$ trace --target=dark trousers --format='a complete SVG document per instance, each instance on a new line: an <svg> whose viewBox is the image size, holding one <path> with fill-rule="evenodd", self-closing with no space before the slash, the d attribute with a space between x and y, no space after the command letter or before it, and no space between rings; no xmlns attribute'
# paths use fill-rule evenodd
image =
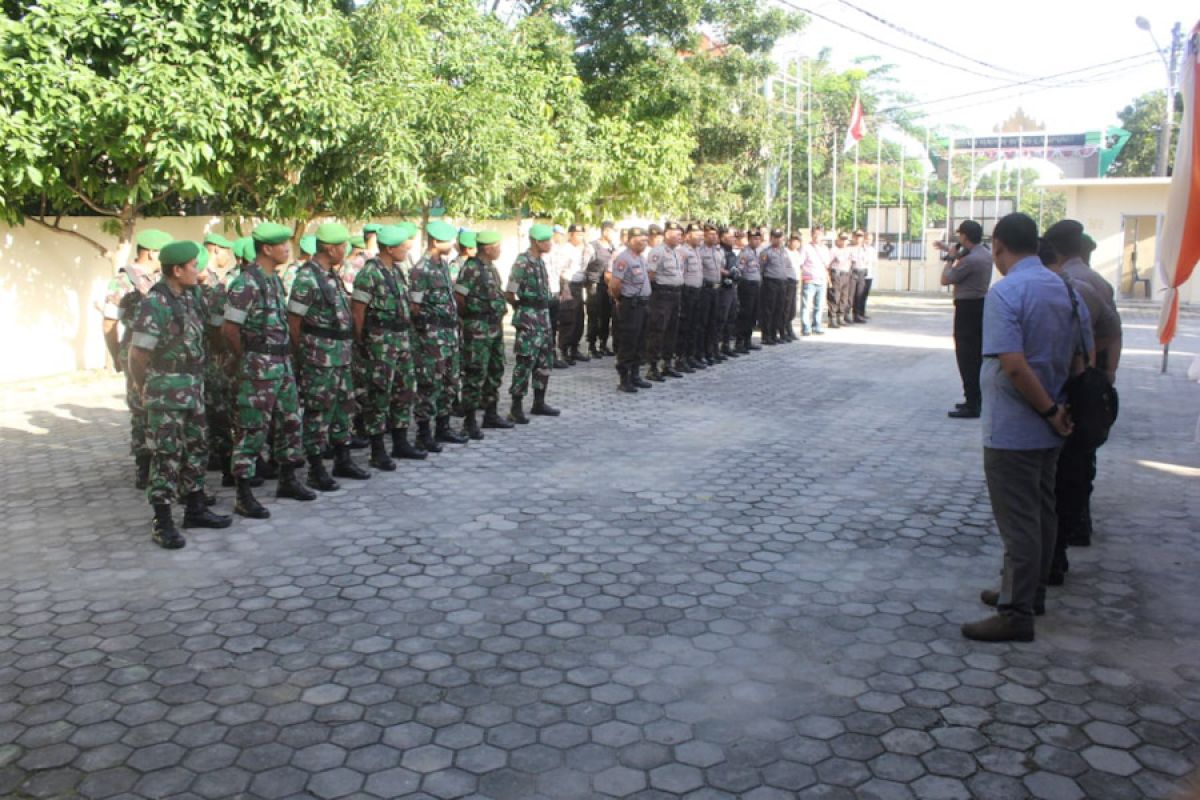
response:
<svg viewBox="0 0 1200 800"><path fill-rule="evenodd" d="M1003 569L998 607L999 613L1032 618L1034 604L1044 599L1055 547L1057 524L1055 509L1055 474L1060 447L1035 450L1005 450L984 448L984 469L994 517L1004 544Z"/></svg>
<svg viewBox="0 0 1200 800"><path fill-rule="evenodd" d="M732 285L719 288L715 310L717 331L716 335L720 345L726 345L735 335L736 324L740 311L738 303L738 289L736 285Z"/></svg>
<svg viewBox="0 0 1200 800"><path fill-rule="evenodd" d="M1083 447L1075 436L1067 438L1059 454L1055 482L1055 493L1057 524L1057 534L1052 571L1065 573L1069 566L1066 551L1070 540L1075 537L1090 538L1091 521L1090 516L1090 499L1096 474L1096 449Z"/></svg>
<svg viewBox="0 0 1200 800"><path fill-rule="evenodd" d="M636 374L641 364L641 357L645 344L647 321L647 298L639 297L627 297L614 304L615 323L613 331L616 350L616 368L621 375Z"/></svg>
<svg viewBox="0 0 1200 800"><path fill-rule="evenodd" d="M559 296L555 293L550 300L548 304L548 310L550 325L549 332L550 348L553 352L559 335L560 303Z"/></svg>
<svg viewBox="0 0 1200 800"><path fill-rule="evenodd" d="M560 300L558 315L558 343L560 351L566 354L578 346L581 339L584 317L583 283L573 283L569 285L570 299Z"/></svg>
<svg viewBox="0 0 1200 800"><path fill-rule="evenodd" d="M873 278L868 277L864 277L855 296L854 303L855 318L866 319L866 305L873 282Z"/></svg>
<svg viewBox="0 0 1200 800"><path fill-rule="evenodd" d="M850 273L850 277L847 301L847 308L846 313L855 320L862 320L862 315L859 310L860 298L864 296L866 283L866 270L852 270Z"/></svg>
<svg viewBox="0 0 1200 800"><path fill-rule="evenodd" d="M798 311L798 289L799 281L795 279L787 279L785 300L780 328L780 335L789 338L795 338L793 323Z"/></svg>
<svg viewBox="0 0 1200 800"><path fill-rule="evenodd" d="M596 284L588 284L586 298L587 320L587 339L590 348L604 347L608 341L613 313L613 304L606 285L602 280Z"/></svg>
<svg viewBox="0 0 1200 800"><path fill-rule="evenodd" d="M850 303L851 277L849 272L831 272L830 290L830 316L831 326L838 326L849 320L851 312Z"/></svg>
<svg viewBox="0 0 1200 800"><path fill-rule="evenodd" d="M982 364L982 344L984 299L973 299L955 300L954 333L956 359L963 387L965 402L970 408L978 410L981 406L980 372Z"/></svg>
<svg viewBox="0 0 1200 800"><path fill-rule="evenodd" d="M699 318L699 307L702 288L691 286L684 286L681 293L679 323L677 339L675 350L675 357L684 359L695 356L695 347Z"/></svg>
<svg viewBox="0 0 1200 800"><path fill-rule="evenodd" d="M782 307L786 299L786 285L784 279L765 278L762 283L760 322L761 333L764 343L775 342L778 338L778 332Z"/></svg>
<svg viewBox="0 0 1200 800"><path fill-rule="evenodd" d="M717 314L717 306L719 289L715 286L701 288L698 305L696 333L694 345L694 355L698 358L710 357L715 354L718 346L717 329L718 325Z"/></svg>
<svg viewBox="0 0 1200 800"><path fill-rule="evenodd" d="M740 343L749 344L752 338L753 332L759 313L759 305L761 293L761 282L743 280L738 285L738 301L739 309L737 331L737 338Z"/></svg>
<svg viewBox="0 0 1200 800"><path fill-rule="evenodd" d="M674 352L678 330L681 293L679 286L670 287L654 285L648 308L644 358L645 362L653 368L660 359L670 359Z"/></svg>

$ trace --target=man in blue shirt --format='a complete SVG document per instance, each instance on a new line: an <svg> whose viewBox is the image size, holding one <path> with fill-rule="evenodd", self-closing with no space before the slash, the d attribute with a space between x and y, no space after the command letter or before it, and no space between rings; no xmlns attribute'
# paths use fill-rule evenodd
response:
<svg viewBox="0 0 1200 800"><path fill-rule="evenodd" d="M1061 278L1043 266L1037 255L1039 242L1036 222L1026 215L1015 213L998 220L993 233L993 258L1004 279L991 287L984 304L982 370L984 469L994 516L1005 546L1000 592L986 591L980 596L984 603L997 606L997 616L961 626L965 638L986 641L1033 641L1035 614L1044 613L1045 592L1056 538L1055 471L1059 450L1073 427L1065 403L1065 385L1073 367L1081 332L1089 350L1093 349L1090 319L1081 303L1078 320L1074 317L1069 289Z"/></svg>

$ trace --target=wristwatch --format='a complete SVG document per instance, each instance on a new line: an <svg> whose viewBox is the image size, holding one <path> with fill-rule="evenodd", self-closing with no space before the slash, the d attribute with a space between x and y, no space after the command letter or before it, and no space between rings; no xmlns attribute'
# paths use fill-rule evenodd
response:
<svg viewBox="0 0 1200 800"><path fill-rule="evenodd" d="M1059 410L1059 405L1055 402L1051 407L1044 412L1040 412L1039 415L1041 418L1049 420L1056 415Z"/></svg>

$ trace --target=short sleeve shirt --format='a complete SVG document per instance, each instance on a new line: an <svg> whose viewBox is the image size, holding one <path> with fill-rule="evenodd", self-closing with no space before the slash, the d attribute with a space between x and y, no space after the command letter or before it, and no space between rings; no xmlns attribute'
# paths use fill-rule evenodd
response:
<svg viewBox="0 0 1200 800"><path fill-rule="evenodd" d="M772 246L763 251L760 258L764 278L775 280L783 280L787 278L790 266L790 260L786 248Z"/></svg>
<svg viewBox="0 0 1200 800"><path fill-rule="evenodd" d="M324 268L312 260L298 270L288 303L288 312L302 317L299 359L310 366L324 368L348 366L351 362L353 346L353 326L348 295L338 273Z"/></svg>
<svg viewBox="0 0 1200 800"><path fill-rule="evenodd" d="M410 287L409 296L412 301L421 306L422 313L427 320L448 324L458 319L457 307L453 298L453 289L448 267L445 262L426 256L410 273Z"/></svg>
<svg viewBox="0 0 1200 800"><path fill-rule="evenodd" d="M683 262L683 285L688 287L697 288L701 287L703 283L703 265L697 250L689 245L681 245L678 250Z"/></svg>
<svg viewBox="0 0 1200 800"><path fill-rule="evenodd" d="M468 259L460 271L455 286L455 292L464 299L464 319L469 322L488 322L498 329L507 311L507 303L504 297L500 277L494 265L475 257Z"/></svg>
<svg viewBox="0 0 1200 800"><path fill-rule="evenodd" d="M1079 323L1074 319L1069 291L1063 279L1042 265L1036 257L1028 257L1014 265L1006 277L991 288L984 303L983 346L984 363L981 371L983 444L986 448L1016 450L1048 449L1060 446L1063 440L1038 413L1044 409L1033 409L1000 368L999 355L1007 353L1022 353L1049 396L1059 403L1065 402L1065 387L1080 338L1080 325L1087 348L1093 347L1090 316L1084 303L1079 304Z"/></svg>
<svg viewBox="0 0 1200 800"><path fill-rule="evenodd" d="M742 280L748 282L761 282L762 278L762 273L760 257L754 248L748 247L742 250L738 257L737 263L742 275Z"/></svg>
<svg viewBox="0 0 1200 800"><path fill-rule="evenodd" d="M410 314L406 281L398 265L388 268L377 258L370 258L356 276L352 300L366 304L366 328L368 338L384 337L398 329L407 328L410 323Z"/></svg>
<svg viewBox="0 0 1200 800"><path fill-rule="evenodd" d="M954 287L954 299L959 300L982 299L988 295L993 269L993 260L991 252L981 244L974 247L954 265L948 265L945 269L946 280Z"/></svg>
<svg viewBox="0 0 1200 800"><path fill-rule="evenodd" d="M715 285L721 281L721 270L724 263L724 252L720 246L710 246L702 244L696 250L701 262L702 274L702 279L705 284Z"/></svg>
<svg viewBox="0 0 1200 800"><path fill-rule="evenodd" d="M587 265L586 273L588 281L595 283L602 279L603 275L608 272L615 254L614 249L608 242L602 239L598 239L591 244L591 259Z"/></svg>
<svg viewBox="0 0 1200 800"><path fill-rule="evenodd" d="M611 273L613 278L621 281L620 297L649 297L652 292L646 263L642 256L629 249L625 249L614 259L611 265Z"/></svg>
<svg viewBox="0 0 1200 800"><path fill-rule="evenodd" d="M831 258L831 254L828 247L822 243L815 243L810 242L801 249L801 276L803 281L821 285L825 285L828 281L828 269Z"/></svg>
<svg viewBox="0 0 1200 800"><path fill-rule="evenodd" d="M664 243L652 249L645 259L646 269L655 273L653 283L664 286L680 286L683 282L683 258L679 248L671 248Z"/></svg>

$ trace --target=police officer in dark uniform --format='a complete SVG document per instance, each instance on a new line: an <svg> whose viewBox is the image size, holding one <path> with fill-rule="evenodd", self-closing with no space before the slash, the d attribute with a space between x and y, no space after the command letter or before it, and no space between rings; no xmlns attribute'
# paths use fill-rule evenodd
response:
<svg viewBox="0 0 1200 800"><path fill-rule="evenodd" d="M737 328L737 348L740 353L746 354L762 348L752 342L754 328L758 317L762 283L762 274L759 250L762 240L761 230L753 229L748 233L748 244L738 255L737 266L741 274L738 286L738 299L740 309Z"/></svg>
<svg viewBox="0 0 1200 800"><path fill-rule="evenodd" d="M720 354L726 359L739 357L741 355L730 345L735 336L736 325L740 310L738 303L738 284L740 280L740 270L737 265L738 252L735 246L738 232L732 229L722 229L718 233L721 250L724 260L721 270L721 284L718 296L716 313L718 318L717 333L720 344Z"/></svg>
<svg viewBox="0 0 1200 800"><path fill-rule="evenodd" d="M592 257L586 268L586 292L588 355L594 359L616 354L607 347L613 312L613 302L608 290L607 283L610 265L616 254L618 245L615 223L605 220L601 226L601 236L591 243Z"/></svg>
<svg viewBox="0 0 1200 800"><path fill-rule="evenodd" d="M666 223L663 243L652 249L646 259L646 266L653 289L648 314L645 360L648 364L647 380L663 382L666 377L682 378L683 374L672 368L671 360L678 332L681 291L683 282L684 254L681 250L682 227L677 222ZM660 358L664 364L660 372L658 363Z"/></svg>
<svg viewBox="0 0 1200 800"><path fill-rule="evenodd" d="M702 226L703 234L703 241L696 249L701 262L702 276L701 290L697 311L696 345L694 354L696 359L709 366L713 366L720 360L724 360L719 353L717 305L722 277L721 273L724 262L724 254L719 243L716 225L708 223Z"/></svg>

